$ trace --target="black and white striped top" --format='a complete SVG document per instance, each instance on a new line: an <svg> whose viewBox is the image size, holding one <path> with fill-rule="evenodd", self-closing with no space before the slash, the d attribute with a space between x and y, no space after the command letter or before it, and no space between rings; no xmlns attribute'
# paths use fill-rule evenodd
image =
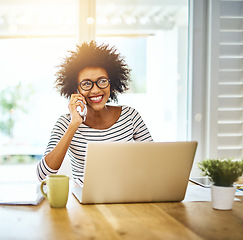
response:
<svg viewBox="0 0 243 240"><path fill-rule="evenodd" d="M84 168L86 156L86 151L87 143L93 141L118 142L145 141L149 142L153 140L150 134L139 113L134 109L130 107L126 106L122 106L121 114L119 118L116 123L109 128L100 130L91 128L83 124L80 125L73 137L68 149L68 154L70 158L73 178L79 178L82 182L84 174ZM67 129L69 124L71 120L70 114L65 114L60 117L57 121L51 133L51 136L45 152L41 160L37 166L37 176L40 181L44 179L48 175L52 174L56 174L58 170L54 170L48 167L45 161L45 156L55 147L62 137Z"/></svg>

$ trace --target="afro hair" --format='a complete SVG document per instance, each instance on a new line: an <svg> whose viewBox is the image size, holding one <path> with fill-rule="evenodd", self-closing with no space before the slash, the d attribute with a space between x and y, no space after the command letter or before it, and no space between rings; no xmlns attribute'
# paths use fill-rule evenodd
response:
<svg viewBox="0 0 243 240"><path fill-rule="evenodd" d="M63 96L69 99L73 93L77 92L78 87L77 83L79 72L85 68L90 67L100 67L106 70L107 73L110 80L110 96L109 101L113 100L113 101L117 102L117 94L125 92L128 88L129 82L131 81L130 76L130 71L131 71L125 61L117 51L117 49L108 45L97 45L96 41L91 41L89 44L85 42L82 44L76 46L76 51L69 51L69 56L64 58L62 63L58 67L59 69L56 74L57 78L55 82L55 86L58 92Z"/></svg>

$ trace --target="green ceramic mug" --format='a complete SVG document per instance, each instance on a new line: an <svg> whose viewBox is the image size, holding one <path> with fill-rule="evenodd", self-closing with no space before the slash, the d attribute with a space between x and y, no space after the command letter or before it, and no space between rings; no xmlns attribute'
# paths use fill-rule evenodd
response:
<svg viewBox="0 0 243 240"><path fill-rule="evenodd" d="M48 201L50 206L56 208L58 208L65 207L68 199L69 189L69 177L65 175L48 175L42 182L40 186L41 191L43 195ZM44 185L48 186L47 187L46 190L46 194L43 189Z"/></svg>

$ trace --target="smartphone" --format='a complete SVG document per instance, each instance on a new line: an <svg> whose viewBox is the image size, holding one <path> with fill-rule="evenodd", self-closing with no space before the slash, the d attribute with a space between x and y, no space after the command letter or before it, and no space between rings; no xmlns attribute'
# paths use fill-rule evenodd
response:
<svg viewBox="0 0 243 240"><path fill-rule="evenodd" d="M76 108L80 115L83 119L85 121L87 113L87 107L82 101L78 100L78 102L81 102L84 107L84 110L82 111L80 106L79 106ZM78 92L77 90L78 94L80 94L79 91Z"/></svg>
<svg viewBox="0 0 243 240"><path fill-rule="evenodd" d="M207 188L212 187L210 186L214 183L210 181L208 177L192 177L188 179L190 180L190 181L194 183Z"/></svg>
<svg viewBox="0 0 243 240"><path fill-rule="evenodd" d="M77 110L82 118L83 118L84 122L86 119L87 111L87 107L83 102L79 100L80 101L77 101L82 103L84 107L83 111L82 111L80 106L77 106Z"/></svg>

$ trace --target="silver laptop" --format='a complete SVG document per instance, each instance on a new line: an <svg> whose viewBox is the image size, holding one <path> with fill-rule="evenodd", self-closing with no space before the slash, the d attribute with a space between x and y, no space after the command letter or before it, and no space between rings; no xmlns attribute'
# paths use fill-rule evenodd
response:
<svg viewBox="0 0 243 240"><path fill-rule="evenodd" d="M80 203L85 204L110 203L127 203L150 202L157 202L180 201L184 199L193 162L197 146L197 142L143 142L121 143L113 143L99 142L89 143L87 147L87 154L83 188L76 183L73 188L73 193Z"/></svg>

